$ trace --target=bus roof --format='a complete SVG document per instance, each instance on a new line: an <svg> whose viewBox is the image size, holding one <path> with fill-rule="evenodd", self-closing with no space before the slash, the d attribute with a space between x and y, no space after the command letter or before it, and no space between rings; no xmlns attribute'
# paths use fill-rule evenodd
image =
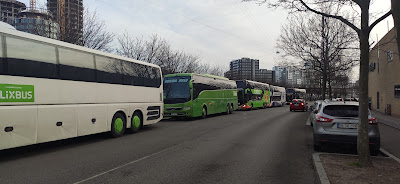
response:
<svg viewBox="0 0 400 184"><path fill-rule="evenodd" d="M284 87L276 86L271 85L271 87L274 91L281 92L286 92L286 89Z"/></svg>
<svg viewBox="0 0 400 184"><path fill-rule="evenodd" d="M26 38L37 41L64 47L75 50L86 52L93 54L96 54L101 56L110 57L123 60L137 63L145 65L152 66L157 68L161 68L157 65L153 64L125 57L104 52L73 44L53 39L36 35L16 30L14 30L0 26L0 33L4 33L15 36Z"/></svg>
<svg viewBox="0 0 400 184"><path fill-rule="evenodd" d="M177 73L175 74L170 74L163 76L166 77L182 76L191 76L196 75L205 77L214 78L220 79L223 80L229 80L228 78L217 76L208 74L204 74L190 73Z"/></svg>
<svg viewBox="0 0 400 184"><path fill-rule="evenodd" d="M287 88L287 90L294 90L294 92L299 92L306 93L306 89L292 88Z"/></svg>
<svg viewBox="0 0 400 184"><path fill-rule="evenodd" d="M262 85L266 85L271 86L269 84L265 83L258 82L249 80L236 80L239 81L248 82L249 83Z"/></svg>

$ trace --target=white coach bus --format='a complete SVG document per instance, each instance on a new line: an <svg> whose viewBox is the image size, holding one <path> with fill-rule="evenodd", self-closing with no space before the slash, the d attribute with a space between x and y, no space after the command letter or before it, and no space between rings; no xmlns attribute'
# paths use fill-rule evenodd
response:
<svg viewBox="0 0 400 184"><path fill-rule="evenodd" d="M272 86L272 92L271 99L272 107L278 107L283 106L286 102L286 89L283 87L276 86Z"/></svg>
<svg viewBox="0 0 400 184"><path fill-rule="evenodd" d="M34 144L105 132L111 132L112 136L117 137L122 136L126 131L137 132L143 125L154 124L162 119L163 105L163 91L161 70L159 66L106 53L6 28L0 26L0 150Z"/></svg>

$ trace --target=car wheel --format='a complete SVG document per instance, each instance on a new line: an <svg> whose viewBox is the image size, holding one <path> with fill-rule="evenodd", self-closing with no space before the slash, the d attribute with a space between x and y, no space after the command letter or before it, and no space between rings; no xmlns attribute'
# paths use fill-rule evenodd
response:
<svg viewBox="0 0 400 184"><path fill-rule="evenodd" d="M202 119L205 119L207 116L207 111L206 107L203 107L202 112L202 117L201 115Z"/></svg>
<svg viewBox="0 0 400 184"><path fill-rule="evenodd" d="M314 151L319 152L322 150L321 147L321 145L315 145L314 143Z"/></svg>
<svg viewBox="0 0 400 184"><path fill-rule="evenodd" d="M370 150L371 157L372 156L378 156L379 154L379 149L374 148Z"/></svg>
<svg viewBox="0 0 400 184"><path fill-rule="evenodd" d="M320 152L321 150L322 152L322 145L316 144L320 141L316 140L315 134L313 134L313 139L314 151Z"/></svg>
<svg viewBox="0 0 400 184"><path fill-rule="evenodd" d="M226 107L226 110L225 115L228 115L230 111L229 105L230 107L229 103Z"/></svg>
<svg viewBox="0 0 400 184"><path fill-rule="evenodd" d="M229 105L229 114L232 114L233 112L233 104Z"/></svg>
<svg viewBox="0 0 400 184"><path fill-rule="evenodd" d="M251 106L250 110L253 110L253 104L251 104Z"/></svg>

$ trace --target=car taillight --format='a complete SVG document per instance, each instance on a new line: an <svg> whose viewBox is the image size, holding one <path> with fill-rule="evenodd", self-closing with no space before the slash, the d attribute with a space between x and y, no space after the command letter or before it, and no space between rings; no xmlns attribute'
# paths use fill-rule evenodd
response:
<svg viewBox="0 0 400 184"><path fill-rule="evenodd" d="M304 103L301 103L301 106L304 106Z"/></svg>
<svg viewBox="0 0 400 184"><path fill-rule="evenodd" d="M379 124L378 123L376 118L371 118L373 119L369 119L369 123L375 125Z"/></svg>
<svg viewBox="0 0 400 184"><path fill-rule="evenodd" d="M293 103L290 103L290 105L293 105Z"/></svg>
<svg viewBox="0 0 400 184"><path fill-rule="evenodd" d="M332 122L333 120L334 119L327 118L317 115L316 116L316 122Z"/></svg>

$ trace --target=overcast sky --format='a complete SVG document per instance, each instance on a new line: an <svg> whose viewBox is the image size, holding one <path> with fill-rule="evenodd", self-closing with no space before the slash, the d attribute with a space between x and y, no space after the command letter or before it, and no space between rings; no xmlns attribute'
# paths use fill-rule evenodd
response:
<svg viewBox="0 0 400 184"><path fill-rule="evenodd" d="M201 57L203 62L223 66L227 68L231 60L247 57L260 60L260 68L264 68L271 69L275 64L277 57L275 46L275 42L280 33L281 26L286 23L287 13L283 10L275 10L269 9L265 6L260 6L250 2L244 3L239 0L110 0L84 0L84 5L92 10L96 9L101 19L105 20L109 30L117 34L121 34L126 30L134 36L149 36L153 34L157 34L171 43L172 47ZM376 39L376 33L380 37L384 36L388 31L387 20L391 29L394 20L390 17L377 26L371 34L371 39ZM390 0L376 0L372 7L372 12L385 11L390 9ZM36 0L41 4L45 4L46 0ZM20 0L28 5L29 7L29 0Z"/></svg>

